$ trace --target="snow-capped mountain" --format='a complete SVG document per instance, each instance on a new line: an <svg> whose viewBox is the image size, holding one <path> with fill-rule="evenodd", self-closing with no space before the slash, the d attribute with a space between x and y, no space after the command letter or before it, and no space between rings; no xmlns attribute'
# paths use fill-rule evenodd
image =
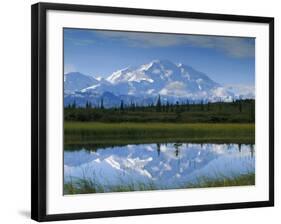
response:
<svg viewBox="0 0 281 224"><path fill-rule="evenodd" d="M190 67L182 64L177 65L169 61L159 60L155 60L148 64L142 65L137 68L128 68L115 72L106 79L109 82L114 85L118 85L122 83L127 84L129 89L129 94L131 91L131 95L138 94L133 91L135 89L138 93L141 89L141 94L157 94L175 96L185 96L188 94L198 92L207 91L220 85L212 80L206 75L202 73L197 71Z"/></svg>
<svg viewBox="0 0 281 224"><path fill-rule="evenodd" d="M190 100L196 101L200 100L209 101L231 101L240 94L230 90L234 89L232 88L223 86L209 78L206 74L196 70L187 65L181 64L176 64L166 60L155 60L147 64L141 65L138 67L128 67L113 73L106 78L95 78L78 73L70 73L65 75L65 103L68 104L74 100L83 107L87 101L91 101L93 105L98 104L102 98L106 107L119 106L122 99L127 104L133 102L144 105L153 103L159 94L163 101L167 101L172 102Z"/></svg>

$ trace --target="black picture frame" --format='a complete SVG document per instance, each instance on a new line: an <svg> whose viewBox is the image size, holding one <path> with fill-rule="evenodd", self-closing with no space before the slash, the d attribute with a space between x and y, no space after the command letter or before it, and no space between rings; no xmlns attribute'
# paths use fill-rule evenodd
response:
<svg viewBox="0 0 281 224"><path fill-rule="evenodd" d="M32 106L31 104L32 135L31 176L32 174L31 187L31 218L38 221L46 221L78 219L125 216L186 212L229 209L248 208L274 206L274 18L266 17L232 15L188 12L178 11L171 11L144 9L111 7L48 3L37 3L32 6L32 15L31 19L32 31L32 42L31 55L32 63L31 67L32 79ZM57 10L81 12L95 12L116 14L166 17L199 19L225 21L246 22L263 23L269 25L269 122L269 200L263 201L237 203L215 204L188 206L166 207L138 209L121 210L77 213L46 215L46 130L47 125L46 116L46 56L46 14L48 10Z"/></svg>

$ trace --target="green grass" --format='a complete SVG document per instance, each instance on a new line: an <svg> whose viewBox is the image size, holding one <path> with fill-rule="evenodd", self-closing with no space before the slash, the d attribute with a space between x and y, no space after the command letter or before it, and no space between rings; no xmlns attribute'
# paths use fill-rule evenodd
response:
<svg viewBox="0 0 281 224"><path fill-rule="evenodd" d="M157 188L155 184L153 183L146 184L142 183L132 183L119 185L109 186L105 189L102 185L91 180L79 179L79 180L68 182L64 184L64 195L77 194L99 193L112 192L121 192L138 191L161 190L166 190L170 188ZM255 185L255 173L249 173L238 176L231 177L227 177L221 176L213 179L209 178L203 177L199 179L194 183L188 183L182 186L177 187L178 189L197 188L219 187L240 186L244 186Z"/></svg>
<svg viewBox="0 0 281 224"><path fill-rule="evenodd" d="M223 124L197 123L191 124L183 123L179 124L171 123L111 123L89 122L65 122L64 127L64 137L65 149L79 145L81 146L86 145L90 146L115 145L136 144L155 143L180 142L209 143L235 143L254 144L255 140L255 125L250 123L240 124Z"/></svg>
<svg viewBox="0 0 281 224"><path fill-rule="evenodd" d="M157 190L156 186L152 183L147 183L135 182L125 183L117 185L112 185L106 186L106 187L99 183L94 181L95 180L86 179L80 178L82 179L77 179L74 181L71 180L70 182L64 183L64 194L68 195L69 194L80 194L95 193L116 192L121 192L138 191Z"/></svg>
<svg viewBox="0 0 281 224"><path fill-rule="evenodd" d="M232 178L226 177L216 179L212 179L204 177L199 179L195 184L188 184L187 187L190 188L197 188L216 187L235 186L241 186L254 185L255 183L255 174L253 173L248 173L250 174L245 174L235 177L230 177Z"/></svg>

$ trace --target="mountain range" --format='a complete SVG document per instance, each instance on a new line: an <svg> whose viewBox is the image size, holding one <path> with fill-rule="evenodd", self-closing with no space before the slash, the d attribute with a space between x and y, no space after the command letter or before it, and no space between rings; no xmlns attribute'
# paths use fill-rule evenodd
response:
<svg viewBox="0 0 281 224"><path fill-rule="evenodd" d="M71 72L64 75L64 104L67 105L74 102L80 106L85 106L86 102L91 102L93 106L98 106L102 100L105 107L112 107L119 106L121 101L127 104L134 103L138 105L149 105L155 103L159 95L162 101L171 103L180 102L184 102L187 100L196 102L197 101L212 102L221 101L228 102L239 98L254 98L254 88L244 88L238 85L234 86L224 86L211 79L208 75L196 70L190 66L182 64L176 64L167 60L154 60L149 63L141 65L137 67L128 67L117 71L113 73L106 78L96 77L85 75L78 72Z"/></svg>

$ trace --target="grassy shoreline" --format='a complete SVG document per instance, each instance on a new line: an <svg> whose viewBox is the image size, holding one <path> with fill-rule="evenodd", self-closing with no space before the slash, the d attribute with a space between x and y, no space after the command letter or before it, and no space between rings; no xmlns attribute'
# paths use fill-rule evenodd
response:
<svg viewBox="0 0 281 224"><path fill-rule="evenodd" d="M194 183L188 183L182 186L175 188L158 188L152 183L145 184L143 183L135 183L119 185L109 187L106 191L102 185L98 183L94 183L93 181L84 179L80 179L75 181L64 183L64 195L79 194L98 193L115 192L119 192L142 191L157 190L180 189L202 188L217 187L221 187L242 186L246 186L255 185L255 173L250 173L232 177L220 177L212 179L205 177L199 179Z"/></svg>
<svg viewBox="0 0 281 224"><path fill-rule="evenodd" d="M228 124L220 124L216 123L212 124L208 123L198 123L194 124L184 123L179 124L171 123L111 123L89 122L65 122L64 127L64 140L65 146L86 145L99 145L110 144L114 145L131 144L182 142L207 143L229 143L254 144L255 140L255 124L250 123L238 124L226 123Z"/></svg>

